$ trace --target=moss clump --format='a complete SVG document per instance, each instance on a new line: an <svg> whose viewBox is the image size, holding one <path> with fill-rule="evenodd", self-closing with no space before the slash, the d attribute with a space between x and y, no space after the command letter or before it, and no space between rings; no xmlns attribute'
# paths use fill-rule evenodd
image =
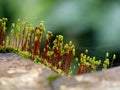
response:
<svg viewBox="0 0 120 90"><path fill-rule="evenodd" d="M50 75L47 79L49 84L50 84L56 79L60 77L60 75L58 74L54 74Z"/></svg>
<svg viewBox="0 0 120 90"><path fill-rule="evenodd" d="M1 47L0 49L0 53L7 53L14 52L14 49L13 48L5 47Z"/></svg>
<svg viewBox="0 0 120 90"><path fill-rule="evenodd" d="M101 60L97 60L96 57L92 57L88 56L88 50L85 50L85 52L80 54L80 56L79 58L75 57L75 46L72 41L67 42L69 43L64 44L63 41L64 37L61 35L57 35L53 41L52 43L51 40L54 35L49 30L46 35L45 33L46 29L45 28L44 23L42 20L39 25L35 26L34 27L31 23L30 25L27 18L26 21L22 22L21 22L20 18L16 23L12 23L12 27L9 34L7 36L6 33L6 26L7 18L3 18L1 19L0 20L0 52L4 53L9 52L17 53L18 54L24 57L28 57L32 59L34 61L38 63L42 63L53 70L59 73L67 75L72 74L72 71L77 70L77 73L75 74L79 75L85 73L91 72L95 72L100 65L103 64L103 70L107 69L110 66L109 61L109 53L106 53L106 56L104 61L102 64ZM75 62L74 67L74 69L71 68L71 65L73 61ZM111 65L111 67L114 59L115 61L116 55L113 55L113 59ZM43 44L43 38L45 34L45 44Z"/></svg>
<svg viewBox="0 0 120 90"><path fill-rule="evenodd" d="M23 52L13 48L9 47L1 47L0 49L0 53L15 53L21 55L23 57L30 58L30 54L29 56L28 52Z"/></svg>

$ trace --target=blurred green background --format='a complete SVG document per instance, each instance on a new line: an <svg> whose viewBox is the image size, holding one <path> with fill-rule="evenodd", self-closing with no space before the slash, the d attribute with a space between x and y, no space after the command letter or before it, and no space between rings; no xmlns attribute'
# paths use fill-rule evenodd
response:
<svg viewBox="0 0 120 90"><path fill-rule="evenodd" d="M9 28L11 23L16 21L18 18L23 19L28 16L30 22L38 25L41 20L45 21L45 25L47 30L51 31L55 34L62 34L64 37L64 41L65 43L71 40L74 42L76 49L77 52L82 52L86 49L89 49L89 55L93 56L97 56L98 60L100 57L100 59L104 57L105 56L105 52L110 52L111 54L116 53L117 55L117 59L118 60L113 63L118 63L114 65L116 65L120 62L120 35L120 0L0 0L0 18L5 17L7 17L9 21L8 26ZM79 56L79 54L76 55Z"/></svg>

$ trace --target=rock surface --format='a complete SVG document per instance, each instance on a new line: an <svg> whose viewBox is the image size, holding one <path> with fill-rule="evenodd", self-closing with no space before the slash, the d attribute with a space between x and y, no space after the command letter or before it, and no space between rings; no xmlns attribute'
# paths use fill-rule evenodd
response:
<svg viewBox="0 0 120 90"><path fill-rule="evenodd" d="M109 69L103 72L98 72L86 74L78 76L73 76L65 77L67 76L62 76L53 81L49 85L47 78L51 75L55 74L56 73L52 71L44 66L33 62L28 59L23 58L20 56L12 53L8 53L6 54L0 54L0 90L120 90L120 67Z"/></svg>
<svg viewBox="0 0 120 90"><path fill-rule="evenodd" d="M51 88L49 84L48 85L47 77L48 77L53 74L54 74L54 72L42 65L37 64L32 61L23 58L18 55L12 53L9 53L5 54L0 54L0 90L51 90Z"/></svg>
<svg viewBox="0 0 120 90"><path fill-rule="evenodd" d="M116 67L116 68L109 69L103 72L98 72L86 74L79 76L75 76L73 77L74 76L68 77L62 77L56 80L52 83L52 87L54 87L54 90L120 90L120 67Z"/></svg>

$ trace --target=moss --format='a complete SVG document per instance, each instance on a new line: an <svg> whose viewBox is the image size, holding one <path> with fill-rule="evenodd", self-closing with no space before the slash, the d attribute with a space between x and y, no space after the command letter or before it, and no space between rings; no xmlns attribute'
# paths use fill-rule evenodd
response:
<svg viewBox="0 0 120 90"><path fill-rule="evenodd" d="M61 76L58 74L51 74L47 79L48 83L50 84L55 80Z"/></svg>
<svg viewBox="0 0 120 90"><path fill-rule="evenodd" d="M0 49L0 53L6 53L15 52L17 51L13 48L7 47L1 47Z"/></svg>
<svg viewBox="0 0 120 90"><path fill-rule="evenodd" d="M62 75L63 73L61 70L54 67L49 63L45 60L41 58L37 57L31 57L31 55L27 52L20 51L13 48L7 47L1 47L0 49L0 53L14 53L19 55L25 58L28 58L32 60L36 63L40 64L44 64L47 68L49 68L53 70L57 73Z"/></svg>
<svg viewBox="0 0 120 90"><path fill-rule="evenodd" d="M26 58L30 58L30 54L29 56L28 52L19 51L19 50L9 47L1 47L0 49L0 53L14 53Z"/></svg>
<svg viewBox="0 0 120 90"><path fill-rule="evenodd" d="M12 27L10 32L7 36L6 33L6 31L5 33L7 27L6 26L7 19L6 18L2 18L1 20L0 18L0 53L8 53L10 52L18 54L22 56L23 57L29 58L35 62L38 63L43 64L47 67L50 68L56 72L60 74L66 75L73 74L73 71L77 70L77 72L76 74L81 74L91 72L93 72L97 70L98 66L100 66L100 64L103 64L103 69L107 69L109 66L109 54L107 51L104 61L106 62L101 63L101 60L97 60L97 58L88 56L88 52L90 52L86 49L84 53L81 53L79 58L76 58L75 53L75 46L72 41L67 42L69 43L64 44L63 39L65 38L61 35L57 35L55 39L53 40L51 39L55 36L49 30L47 34L44 32L46 31L45 28L44 23L45 22L41 21L38 27L37 24L34 28L32 24L29 25L28 20L27 18L26 21L22 22L21 22L20 18L16 23L12 23ZM113 55L112 63L111 62L111 67L113 66L112 64L115 59L117 55ZM74 61L73 69L72 70L71 66ZM43 39L44 35L45 34L46 34L45 39ZM77 66L77 69L76 68Z"/></svg>

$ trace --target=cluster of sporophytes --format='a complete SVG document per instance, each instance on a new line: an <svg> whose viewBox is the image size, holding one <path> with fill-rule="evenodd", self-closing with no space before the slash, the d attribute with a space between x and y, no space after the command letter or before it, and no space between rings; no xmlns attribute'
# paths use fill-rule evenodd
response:
<svg viewBox="0 0 120 90"><path fill-rule="evenodd" d="M75 57L75 47L72 41L67 42L69 43L63 44L63 36L58 34L54 40L52 40L54 36L52 32L48 31L49 32L45 33L46 30L45 29L44 23L42 20L38 26L33 26L31 23L30 25L27 18L25 21L26 22L21 22L20 18L16 23L12 23L11 29L8 35L6 33L6 22L8 21L7 18L4 18L0 19L0 20L0 50L1 52L7 50L11 49L9 50L18 52L17 51L26 53L27 51L27 55L31 57L34 61L43 63L48 66L52 68L51 69L55 70L55 71L63 73L67 75L72 74L72 71L71 64L74 60L74 69L78 68L77 69L77 73L75 74L79 75L84 73L93 72L97 70L98 66L100 66L102 63L103 69L101 70L104 70L108 68L106 67L112 66L113 61L115 60L116 56L114 53L113 58L111 65L108 57L109 57L109 53L106 53L106 56L104 62L101 62L101 60L96 60L96 57L92 57L88 56L88 50L85 50L85 52L80 54L80 57L78 58ZM45 40L43 39L44 37L45 39Z"/></svg>

